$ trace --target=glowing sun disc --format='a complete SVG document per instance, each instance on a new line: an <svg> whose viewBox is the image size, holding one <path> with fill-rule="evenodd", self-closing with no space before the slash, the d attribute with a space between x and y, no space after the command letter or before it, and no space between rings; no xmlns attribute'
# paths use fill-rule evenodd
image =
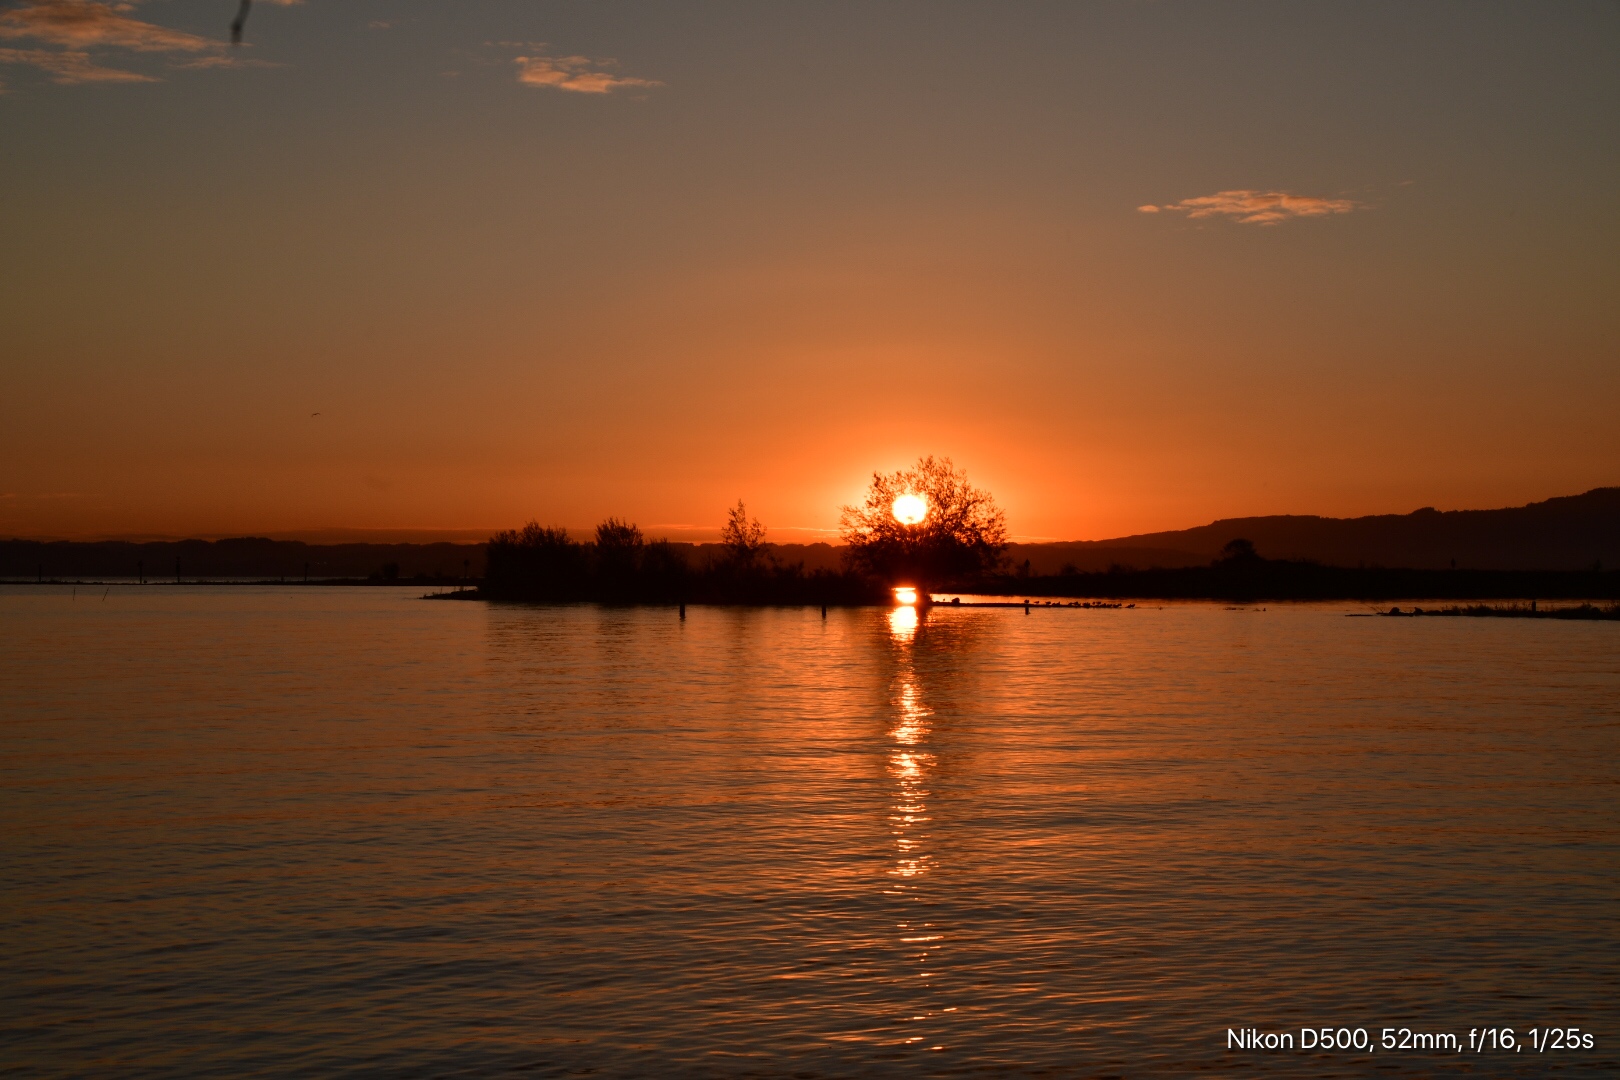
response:
<svg viewBox="0 0 1620 1080"><path fill-rule="evenodd" d="M915 605L918 601L918 594L916 589L912 587L896 587L894 591L896 602L901 605Z"/></svg>
<svg viewBox="0 0 1620 1080"><path fill-rule="evenodd" d="M892 507L893 515L898 522L907 525L919 524L927 517L928 505L924 497L914 494L908 493L898 496L894 501Z"/></svg>

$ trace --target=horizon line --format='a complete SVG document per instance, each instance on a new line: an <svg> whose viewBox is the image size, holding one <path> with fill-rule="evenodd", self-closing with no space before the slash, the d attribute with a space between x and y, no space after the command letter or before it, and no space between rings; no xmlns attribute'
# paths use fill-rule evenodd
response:
<svg viewBox="0 0 1620 1080"><path fill-rule="evenodd" d="M190 541L217 542L223 540L255 538L311 544L374 543L424 544L437 543L479 544L513 527L493 528L395 527L330 526L264 531L209 531L186 535L151 532L95 533L74 536L55 534L0 534L0 542L73 543L176 543ZM1067 539L1018 533L1009 538L1012 544L1107 544L1210 527L1226 522L1275 518L1312 518L1328 521L1352 521L1383 517L1406 517L1426 511L1438 513L1474 513L1522 509L1562 499L1578 498L1608 491L1620 491L1620 484L1594 486L1576 494L1551 496L1511 506L1469 507L1440 511L1430 504L1409 511L1363 514L1347 517L1305 513L1246 514L1220 517L1193 525L1091 539ZM650 539L700 545L717 543L721 528L681 524L659 524L642 530ZM836 530L807 526L768 526L781 533L813 533L824 537L813 540L766 540L768 544L801 544L825 543L838 548ZM717 539L676 539L666 534L672 531L711 533ZM571 535L587 537L595 532L595 526L560 526ZM355 539L341 540L334 536L349 536Z"/></svg>

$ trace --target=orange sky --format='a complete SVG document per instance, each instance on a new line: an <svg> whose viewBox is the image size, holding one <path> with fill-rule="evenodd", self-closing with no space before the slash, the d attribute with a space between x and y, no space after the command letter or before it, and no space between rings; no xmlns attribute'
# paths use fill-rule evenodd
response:
<svg viewBox="0 0 1620 1080"><path fill-rule="evenodd" d="M440 4L367 0L256 7L244 49L217 44L235 4L182 0L62 21L65 0L29 2L0 15L0 536L288 534L329 528L483 530L528 520L584 527L612 513L673 536L702 535L739 496L782 540L824 536L873 471L946 454L999 497L1017 537L1102 538L1258 513L1363 513L1509 505L1620 482L1620 138L1620 9L1607 5L821 5Z"/></svg>

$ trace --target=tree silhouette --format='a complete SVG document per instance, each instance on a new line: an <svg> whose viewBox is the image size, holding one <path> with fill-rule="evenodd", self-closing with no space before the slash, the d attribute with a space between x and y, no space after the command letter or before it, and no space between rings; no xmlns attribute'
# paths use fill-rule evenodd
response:
<svg viewBox="0 0 1620 1080"><path fill-rule="evenodd" d="M956 469L949 458L921 457L914 468L887 474L875 473L863 505L842 507L842 536L849 549L846 557L853 567L893 584L910 584L922 591L995 568L1008 542L1004 515L988 492L970 486L965 471ZM903 495L920 496L926 504L926 517L913 524L904 524L895 516L895 501Z"/></svg>
<svg viewBox="0 0 1620 1080"><path fill-rule="evenodd" d="M640 568L645 545L643 534L637 526L611 517L597 526L595 536L596 571L599 581L612 598L619 599L620 595L633 588L634 578Z"/></svg>
<svg viewBox="0 0 1620 1080"><path fill-rule="evenodd" d="M725 546L732 561L741 567L752 567L764 542L766 527L756 519L749 519L743 500L739 499L737 505L727 511L728 519L721 529L721 542Z"/></svg>
<svg viewBox="0 0 1620 1080"><path fill-rule="evenodd" d="M644 544L644 538L640 529L635 525L610 517L596 527L595 541L599 551L603 554L633 552L638 551Z"/></svg>
<svg viewBox="0 0 1620 1080"><path fill-rule="evenodd" d="M1227 563L1251 563L1259 560L1255 545L1249 540L1245 538L1237 538L1228 542L1222 549L1221 555L1217 561Z"/></svg>

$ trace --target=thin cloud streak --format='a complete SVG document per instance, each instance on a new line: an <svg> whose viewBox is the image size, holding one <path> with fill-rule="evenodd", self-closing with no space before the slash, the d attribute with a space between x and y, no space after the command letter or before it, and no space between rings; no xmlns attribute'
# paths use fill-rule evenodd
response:
<svg viewBox="0 0 1620 1080"><path fill-rule="evenodd" d="M226 55L212 55L173 63L169 66L177 69L196 70L230 68L274 68L282 65L273 62L254 59L247 59Z"/></svg>
<svg viewBox="0 0 1620 1080"><path fill-rule="evenodd" d="M1269 226L1294 218L1307 218L1347 214L1367 207L1351 200L1298 195L1286 192L1240 189L1222 191L1212 195L1184 199L1176 203L1159 206L1150 204L1137 207L1140 213L1183 212L1191 219L1226 217L1241 223Z"/></svg>
<svg viewBox="0 0 1620 1080"><path fill-rule="evenodd" d="M134 72L102 66L93 61L87 52L76 50L57 51L38 49L22 49L0 48L0 63L24 64L35 67L50 74L54 82L64 85L76 85L90 83L147 83L161 81L154 77Z"/></svg>
<svg viewBox="0 0 1620 1080"><path fill-rule="evenodd" d="M523 84L557 89L572 92L605 94L624 87L656 87L664 84L656 81L617 75L599 69L601 64L580 56L554 57L539 56L534 57L518 56L514 61L519 67L518 81Z"/></svg>

